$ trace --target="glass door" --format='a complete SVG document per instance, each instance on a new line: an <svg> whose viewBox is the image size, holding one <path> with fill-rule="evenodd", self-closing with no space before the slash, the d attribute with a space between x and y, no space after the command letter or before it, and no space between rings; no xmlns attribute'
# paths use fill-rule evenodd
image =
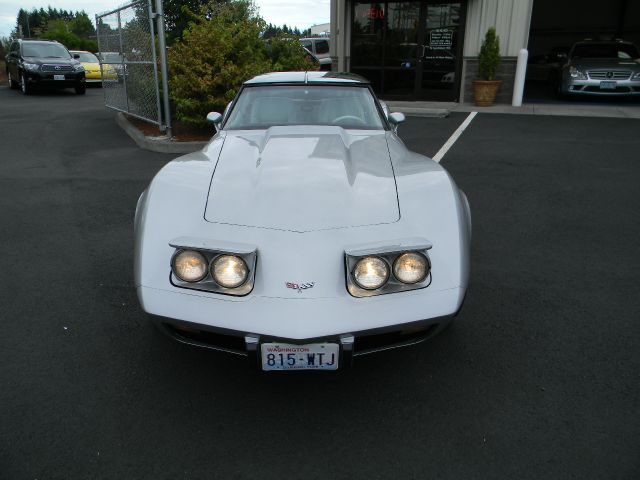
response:
<svg viewBox="0 0 640 480"><path fill-rule="evenodd" d="M351 57L351 70L368 78L377 94L384 98L391 99L457 100L459 91L459 76L461 69L461 56L463 25L462 17L463 3L444 0L438 2L416 1L354 2Z"/></svg>
<svg viewBox="0 0 640 480"><path fill-rule="evenodd" d="M422 49L419 42L420 32L420 24L421 2L417 1L410 2L388 2L386 5L383 72L383 91L386 98L413 96L416 86L416 77L418 70L420 55Z"/></svg>
<svg viewBox="0 0 640 480"><path fill-rule="evenodd" d="M462 45L461 36L461 13L462 7L460 2L452 2L450 3L429 3L423 5L424 14L421 18L420 40L422 51L416 78L416 98L434 100L458 100L459 88L459 78L461 70Z"/></svg>

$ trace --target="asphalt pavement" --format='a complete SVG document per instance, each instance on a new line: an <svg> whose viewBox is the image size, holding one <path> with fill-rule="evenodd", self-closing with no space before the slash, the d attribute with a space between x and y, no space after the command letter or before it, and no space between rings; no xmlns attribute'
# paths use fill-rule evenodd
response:
<svg viewBox="0 0 640 480"><path fill-rule="evenodd" d="M304 373L271 375L249 370L241 358L177 344L152 329L137 303L132 276L132 221L137 198L151 178L172 156L140 150L114 122L114 113L102 107L102 91L91 88L85 97L62 93L25 97L0 87L0 244L0 479L269 479L274 478L335 479L640 479L640 286L639 120L479 114L441 161L470 199L473 217L472 279L466 303L453 327L422 345L358 358L353 369L335 374ZM399 130L409 148L433 156L467 115L453 114L447 118L410 118Z"/></svg>

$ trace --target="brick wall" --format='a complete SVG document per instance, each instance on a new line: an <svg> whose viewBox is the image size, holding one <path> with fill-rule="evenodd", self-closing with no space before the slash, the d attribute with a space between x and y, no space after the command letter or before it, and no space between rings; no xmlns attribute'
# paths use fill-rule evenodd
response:
<svg viewBox="0 0 640 480"><path fill-rule="evenodd" d="M515 57L503 57L500 66L496 75L496 80L501 80L502 82L496 98L496 103L511 104L512 99L517 58ZM464 57L463 62L462 95L461 102L468 103L473 103L474 99L473 94L473 81L478 79L478 61L477 57Z"/></svg>

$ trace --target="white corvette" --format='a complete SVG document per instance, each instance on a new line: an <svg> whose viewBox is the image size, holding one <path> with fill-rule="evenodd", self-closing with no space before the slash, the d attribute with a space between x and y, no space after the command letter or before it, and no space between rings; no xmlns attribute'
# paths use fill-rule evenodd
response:
<svg viewBox="0 0 640 480"><path fill-rule="evenodd" d="M140 303L162 330L182 342L248 356L253 365L264 370L333 370L350 366L354 356L421 341L444 329L461 308L468 283L471 221L467 198L440 164L407 149L394 131L405 116L388 111L361 76L323 72L293 72L262 75L245 83L224 114L212 113L207 116L220 130L202 151L178 158L163 167L139 199L135 219L135 281Z"/></svg>

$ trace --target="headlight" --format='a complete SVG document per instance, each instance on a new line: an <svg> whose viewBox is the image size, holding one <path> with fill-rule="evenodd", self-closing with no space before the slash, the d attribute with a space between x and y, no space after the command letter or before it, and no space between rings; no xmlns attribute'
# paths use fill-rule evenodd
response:
<svg viewBox="0 0 640 480"><path fill-rule="evenodd" d="M570 65L569 69L569 73L572 78L582 79L583 80L587 78L586 75L575 67Z"/></svg>
<svg viewBox="0 0 640 480"><path fill-rule="evenodd" d="M419 253L409 252L398 256L393 265L393 272L395 277L400 281L406 284L414 284L423 281L426 277L428 273L428 263L425 257Z"/></svg>
<svg viewBox="0 0 640 480"><path fill-rule="evenodd" d="M354 280L359 287L368 290L374 290L383 286L387 281L389 277L389 269L387 264L382 258L370 256L372 257L365 257L357 262L353 271L353 276Z"/></svg>
<svg viewBox="0 0 640 480"><path fill-rule="evenodd" d="M74 65L74 69L76 72L80 72L85 70L83 65L81 64L76 64L78 65Z"/></svg>
<svg viewBox="0 0 640 480"><path fill-rule="evenodd" d="M632 78L635 79L640 79L640 72L638 72L634 74Z"/></svg>
<svg viewBox="0 0 640 480"><path fill-rule="evenodd" d="M172 264L172 268L173 272L180 280L191 283L198 282L202 280L207 274L207 261L203 255L193 250L181 250L173 257Z"/></svg>
<svg viewBox="0 0 640 480"><path fill-rule="evenodd" d="M234 255L220 255L212 262L211 269L211 273L214 280L223 287L233 289L231 288L236 288L244 284L248 276L248 267L242 258Z"/></svg>
<svg viewBox="0 0 640 480"><path fill-rule="evenodd" d="M21 65L23 65L23 68L29 71L36 71L39 69L39 65L37 64L29 63L25 62Z"/></svg>

